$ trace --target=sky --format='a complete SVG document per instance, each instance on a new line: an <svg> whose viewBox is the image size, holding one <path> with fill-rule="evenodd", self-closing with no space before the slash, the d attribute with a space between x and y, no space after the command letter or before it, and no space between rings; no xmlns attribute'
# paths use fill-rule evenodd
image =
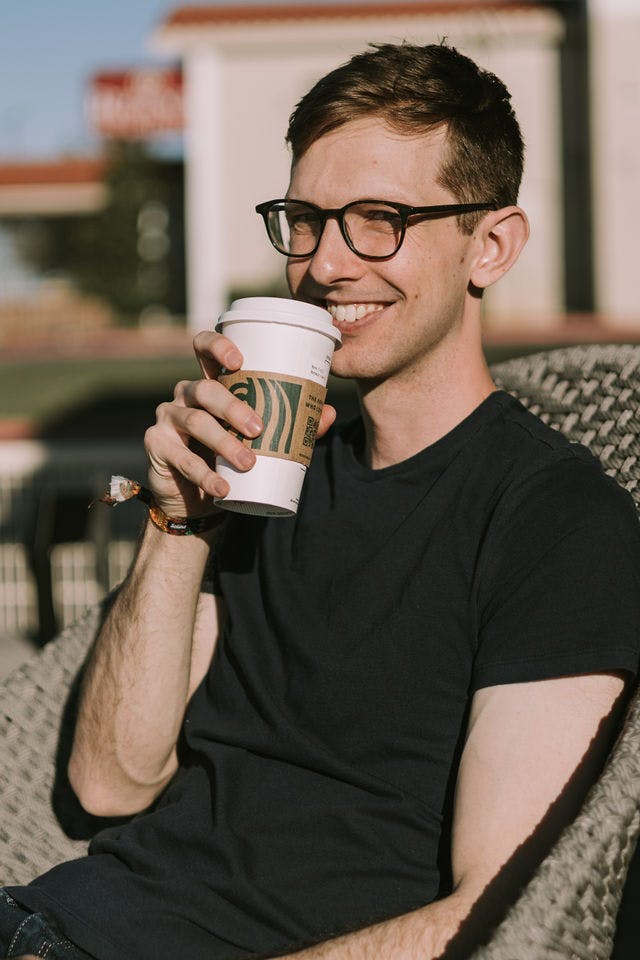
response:
<svg viewBox="0 0 640 960"><path fill-rule="evenodd" d="M84 97L89 76L98 69L118 68L159 61L150 51L148 41L152 29L175 4L162 0L0 0L0 159L52 157L64 153L90 153L97 146L88 129L84 114Z"/></svg>
<svg viewBox="0 0 640 960"><path fill-rule="evenodd" d="M64 153L92 153L98 148L84 117L84 98L90 76L98 70L118 69L164 62L150 48L149 39L154 27L171 10L184 4L167 0L0 0L0 160L49 158ZM227 0L226 5L241 5L252 0Z"/></svg>

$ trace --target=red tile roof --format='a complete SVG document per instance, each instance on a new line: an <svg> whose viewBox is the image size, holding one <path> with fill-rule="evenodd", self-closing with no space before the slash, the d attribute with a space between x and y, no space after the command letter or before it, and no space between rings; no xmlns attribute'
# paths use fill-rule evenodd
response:
<svg viewBox="0 0 640 960"><path fill-rule="evenodd" d="M519 12L539 8L539 4L533 0L431 0L414 1L400 0L400 2L333 3L277 4L225 6L183 6L169 13L163 26L171 27L217 25L237 23L295 20L362 18L373 17L393 17L428 14L435 15L481 12Z"/></svg>
<svg viewBox="0 0 640 960"><path fill-rule="evenodd" d="M0 163L0 186L72 184L93 183L102 181L104 174L105 165L103 160L96 158L62 158L62 159L44 162L20 162Z"/></svg>

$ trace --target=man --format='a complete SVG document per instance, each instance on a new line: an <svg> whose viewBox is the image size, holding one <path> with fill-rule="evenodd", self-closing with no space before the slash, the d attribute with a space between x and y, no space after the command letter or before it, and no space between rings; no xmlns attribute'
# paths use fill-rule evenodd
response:
<svg viewBox="0 0 640 960"><path fill-rule="evenodd" d="M319 82L297 107L288 130L294 160L286 199L260 205L272 242L285 254L292 297L326 306L343 336L332 371L357 382L363 417L329 430L334 413L326 407L298 515L292 520L227 517L212 502L228 490L211 466L216 452L246 471L255 456L227 427L250 439L263 429L254 412L216 382L221 368L239 369L243 359L230 341L215 333L201 333L194 341L203 379L179 384L146 436L154 511L134 566L99 637L85 680L69 777L85 807L96 814L138 817L98 834L87 858L54 869L28 887L9 890L15 953L34 948L14 930L39 912L79 949L102 960L155 957L224 959L284 955L302 960L422 960L440 955L486 887L560 800L571 804L598 768L625 685L637 670L640 603L636 580L640 547L634 507L584 448L566 442L493 385L481 348L481 293L512 266L528 237L527 217L516 204L522 159L520 134L504 84L447 46L386 45L357 57ZM201 533L168 537L163 517L187 517ZM215 592L200 589L210 553L215 557Z"/></svg>

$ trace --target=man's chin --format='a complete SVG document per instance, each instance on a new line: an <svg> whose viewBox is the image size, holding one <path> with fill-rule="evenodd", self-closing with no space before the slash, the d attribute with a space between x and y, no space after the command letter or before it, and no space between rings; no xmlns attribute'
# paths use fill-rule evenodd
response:
<svg viewBox="0 0 640 960"><path fill-rule="evenodd" d="M358 383L377 382L385 378L385 372L375 367L371 364L358 363L354 360L335 367L332 366L331 375L337 379L354 381Z"/></svg>

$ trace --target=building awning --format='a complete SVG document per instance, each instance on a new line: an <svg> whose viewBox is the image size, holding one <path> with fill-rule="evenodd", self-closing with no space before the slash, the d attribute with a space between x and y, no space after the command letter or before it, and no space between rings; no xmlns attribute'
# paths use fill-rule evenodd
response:
<svg viewBox="0 0 640 960"><path fill-rule="evenodd" d="M63 158L47 162L20 162L0 163L0 216L6 217L31 216L61 216L69 214L88 214L102 209L106 199L106 188L104 182L104 160L97 158Z"/></svg>
<svg viewBox="0 0 640 960"><path fill-rule="evenodd" d="M388 17L420 16L467 15L482 12L518 13L539 10L539 4L531 0L438 0L418 2L410 2L363 3L338 3L268 4L237 6L184 6L171 11L165 20L166 27L199 26L257 22L262 23L287 20L304 21L323 19L337 20Z"/></svg>
<svg viewBox="0 0 640 960"><path fill-rule="evenodd" d="M330 37L334 38L338 27L342 36L359 37L365 45L367 37L363 35L364 24L390 28L399 39L427 21L436 22L439 33L444 36L448 29L459 31L462 24L466 32L483 36L508 33L513 36L521 31L555 40L562 33L561 18L554 11L532 0L401 0L401 2L274 4L223 6L182 6L171 11L155 31L152 42L159 51L176 55L207 41L221 49L230 48L281 45L307 39L317 44Z"/></svg>

